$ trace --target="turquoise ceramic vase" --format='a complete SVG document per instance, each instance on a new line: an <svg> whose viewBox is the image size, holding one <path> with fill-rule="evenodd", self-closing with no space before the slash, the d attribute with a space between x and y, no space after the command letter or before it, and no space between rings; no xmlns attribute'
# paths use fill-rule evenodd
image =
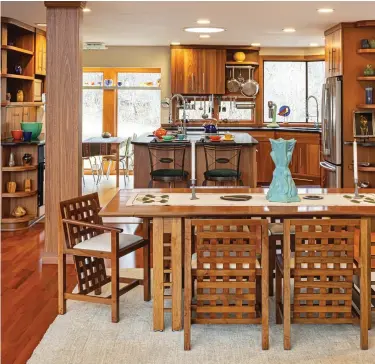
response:
<svg viewBox="0 0 375 364"><path fill-rule="evenodd" d="M272 148L271 155L273 161L275 165L275 169L273 173L273 178L268 192L266 198L271 202L282 202L286 203L293 202L298 202L300 201L294 181L293 181L291 173L289 169L289 165L291 161L296 141L295 139L285 140L280 138L276 140L270 139Z"/></svg>

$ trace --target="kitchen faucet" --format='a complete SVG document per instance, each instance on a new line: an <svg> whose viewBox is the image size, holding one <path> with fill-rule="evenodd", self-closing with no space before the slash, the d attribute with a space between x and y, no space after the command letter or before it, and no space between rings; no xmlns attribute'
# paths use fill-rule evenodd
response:
<svg viewBox="0 0 375 364"><path fill-rule="evenodd" d="M172 103L173 99L177 98L181 100L182 102L183 107L182 128L182 133L185 134L186 134L187 130L186 129L186 103L184 97L180 94L174 94L170 100L169 107L169 123L173 123L171 111L172 107Z"/></svg>
<svg viewBox="0 0 375 364"><path fill-rule="evenodd" d="M310 114L309 116L308 107L308 103L311 98L315 100L316 104L316 121L314 122L314 126L315 128L319 128L319 106L318 101L316 97L312 95L311 95L307 98L306 103L307 101L306 108L306 117L308 118L312 116Z"/></svg>

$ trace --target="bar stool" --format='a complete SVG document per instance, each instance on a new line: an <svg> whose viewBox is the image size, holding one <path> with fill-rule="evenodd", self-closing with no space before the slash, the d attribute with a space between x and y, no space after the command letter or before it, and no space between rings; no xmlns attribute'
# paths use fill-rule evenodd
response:
<svg viewBox="0 0 375 364"><path fill-rule="evenodd" d="M361 226L361 221L357 219L345 220L332 219L328 220L322 219L284 220L284 232L283 253L276 256L276 324L284 323L284 349L291 349L291 323L324 324L352 324L358 321L352 312L353 275L359 275L359 268L355 265L354 254L354 242L355 230ZM292 227L295 231L295 257L291 256L290 241ZM291 306L291 285L290 278L294 278L294 300Z"/></svg>
<svg viewBox="0 0 375 364"><path fill-rule="evenodd" d="M206 165L206 170L204 173L204 180L202 185L206 186L208 181L223 183L228 182L235 182L235 185L243 186L243 182L241 178L241 173L239 169L240 164L241 152L242 146L237 144L218 144L214 145L210 144L204 144L204 149Z"/></svg>
<svg viewBox="0 0 375 364"><path fill-rule="evenodd" d="M171 188L173 183L180 182L186 182L187 186L189 187L188 179L189 173L184 170L186 145L166 145L162 143L158 145L154 142L148 144L150 167L151 171L150 173L151 179L148 186L149 188L153 188L153 182L155 181L168 183Z"/></svg>
<svg viewBox="0 0 375 364"><path fill-rule="evenodd" d="M214 219L210 220L202 219L185 219L185 226L184 317L184 350L191 350L191 324L262 324L262 349L268 349L269 345L268 283L268 237L267 220L231 219ZM192 261L192 240L195 239L196 261ZM192 276L196 277L197 288L196 293L192 289ZM209 225L209 232L204 228ZM192 263L197 265L193 270Z"/></svg>

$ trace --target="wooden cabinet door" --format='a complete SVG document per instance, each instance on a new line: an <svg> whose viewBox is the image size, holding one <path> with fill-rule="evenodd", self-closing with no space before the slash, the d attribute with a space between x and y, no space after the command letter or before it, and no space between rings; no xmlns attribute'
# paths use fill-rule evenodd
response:
<svg viewBox="0 0 375 364"><path fill-rule="evenodd" d="M332 75L332 53L333 39L333 35L332 33L325 36L325 77L331 77Z"/></svg>
<svg viewBox="0 0 375 364"><path fill-rule="evenodd" d="M36 108L34 107L25 107L23 108L22 121L25 122L35 122L36 120Z"/></svg>
<svg viewBox="0 0 375 364"><path fill-rule="evenodd" d="M222 49L218 50L216 50L216 90L215 94L225 94L225 88L226 84L225 79L225 72L226 54L226 50Z"/></svg>
<svg viewBox="0 0 375 364"><path fill-rule="evenodd" d="M41 34L37 33L35 39L35 74L42 75L43 75L43 55L44 43L45 37Z"/></svg>
<svg viewBox="0 0 375 364"><path fill-rule="evenodd" d="M199 55L196 49L171 49L171 90L173 94L179 93L182 94L192 94L197 93L199 88L198 71L198 61Z"/></svg>
<svg viewBox="0 0 375 364"><path fill-rule="evenodd" d="M21 107L9 107L11 108L7 108L7 123L9 128L9 132L13 130L18 130L22 129L20 124L22 120L23 116L23 108Z"/></svg>
<svg viewBox="0 0 375 364"><path fill-rule="evenodd" d="M198 73L198 94L216 94L216 49L202 49L202 50L198 50L199 58L197 73Z"/></svg>
<svg viewBox="0 0 375 364"><path fill-rule="evenodd" d="M343 74L342 59L342 34L341 29L339 29L332 33L332 75L335 76L340 76Z"/></svg>

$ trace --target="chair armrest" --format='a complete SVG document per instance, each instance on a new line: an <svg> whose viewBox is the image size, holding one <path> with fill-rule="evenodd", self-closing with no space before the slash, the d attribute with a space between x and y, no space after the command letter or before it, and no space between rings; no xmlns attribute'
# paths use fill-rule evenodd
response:
<svg viewBox="0 0 375 364"><path fill-rule="evenodd" d="M96 224L89 223L76 220L66 219L62 219L63 223L79 226L85 227L89 227L106 231L113 231L118 233L122 233L124 229L118 228Z"/></svg>

